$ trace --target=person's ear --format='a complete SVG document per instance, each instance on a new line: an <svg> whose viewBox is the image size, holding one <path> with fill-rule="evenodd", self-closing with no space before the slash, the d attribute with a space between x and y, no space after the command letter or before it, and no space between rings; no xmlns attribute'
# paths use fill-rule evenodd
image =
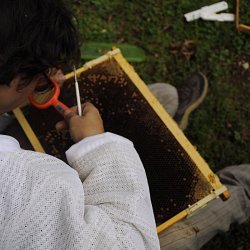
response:
<svg viewBox="0 0 250 250"><path fill-rule="evenodd" d="M13 89L18 90L18 89L20 82L20 77L15 77L10 83L8 86Z"/></svg>

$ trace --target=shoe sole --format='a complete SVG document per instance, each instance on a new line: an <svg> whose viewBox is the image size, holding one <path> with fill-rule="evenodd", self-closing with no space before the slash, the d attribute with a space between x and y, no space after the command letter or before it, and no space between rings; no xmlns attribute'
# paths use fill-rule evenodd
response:
<svg viewBox="0 0 250 250"><path fill-rule="evenodd" d="M180 123L179 122L179 127L183 130L185 130L188 124L189 114L190 116L191 112L195 110L202 102L206 96L208 91L208 80L206 76L204 74L200 73L204 79L204 90L202 94L199 99L195 102L186 110Z"/></svg>

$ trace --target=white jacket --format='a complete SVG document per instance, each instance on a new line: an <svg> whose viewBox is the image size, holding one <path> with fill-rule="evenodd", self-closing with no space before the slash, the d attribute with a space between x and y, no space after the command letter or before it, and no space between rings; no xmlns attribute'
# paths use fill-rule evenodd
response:
<svg viewBox="0 0 250 250"><path fill-rule="evenodd" d="M105 133L87 138L72 146L65 154L71 167L65 163L49 155L20 149L19 143L12 137L0 135L0 250L26 249L43 250L53 249L58 250L67 249L72 250L109 249L159 249L159 245L146 176L141 162L131 142L123 137L109 133Z"/></svg>

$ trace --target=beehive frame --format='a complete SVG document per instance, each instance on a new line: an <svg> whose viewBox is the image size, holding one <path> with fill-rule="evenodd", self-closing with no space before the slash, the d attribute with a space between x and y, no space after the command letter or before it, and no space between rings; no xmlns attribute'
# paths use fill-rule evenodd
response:
<svg viewBox="0 0 250 250"><path fill-rule="evenodd" d="M178 126L168 114L158 101L153 95L131 66L127 62L123 57L118 48L114 50L109 52L105 55L97 59L90 61L76 71L78 77L99 65L110 60L114 60L128 77L146 101L153 111L159 118L163 124L174 137L176 141L185 151L192 162L196 165L202 176L206 181L210 191L207 195L198 201L192 204L190 204L184 209L166 221L157 226L158 234L173 224L191 214L198 209L202 207L210 201L220 196L227 199L229 196L225 186L221 184L218 178L212 171L204 160L188 140ZM20 124L35 150L40 152L44 152L44 149L20 109L16 109L14 112ZM66 79L70 81L74 76L73 72L66 75Z"/></svg>
<svg viewBox="0 0 250 250"><path fill-rule="evenodd" d="M250 34L250 26L243 24L240 23L240 0L236 0L236 28L240 31L245 32L249 34Z"/></svg>

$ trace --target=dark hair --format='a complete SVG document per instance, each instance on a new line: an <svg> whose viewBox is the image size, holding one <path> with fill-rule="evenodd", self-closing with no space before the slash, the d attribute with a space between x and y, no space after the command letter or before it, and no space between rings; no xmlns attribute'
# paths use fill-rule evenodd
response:
<svg viewBox="0 0 250 250"><path fill-rule="evenodd" d="M79 52L77 31L74 26L74 17L71 11L66 6L62 0L0 0L0 84L8 84L18 75L22 76L26 80L26 85L37 75L49 68L56 67L67 64L72 65L73 60L76 60Z"/></svg>

